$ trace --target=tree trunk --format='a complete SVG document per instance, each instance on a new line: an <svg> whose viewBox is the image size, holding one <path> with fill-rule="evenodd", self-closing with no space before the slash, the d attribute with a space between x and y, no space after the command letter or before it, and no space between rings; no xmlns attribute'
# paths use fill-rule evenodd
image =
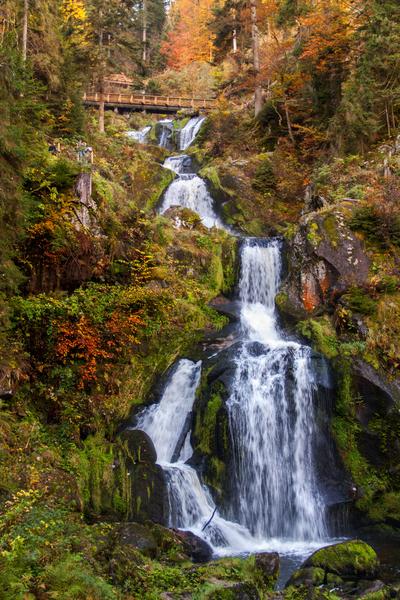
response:
<svg viewBox="0 0 400 600"><path fill-rule="evenodd" d="M233 29L233 53L236 54L238 49L237 42L237 28Z"/></svg>
<svg viewBox="0 0 400 600"><path fill-rule="evenodd" d="M148 27L147 20L147 1L143 0L143 19L142 40L142 44L143 48L142 57L144 66L147 62L148 57L147 46L147 25Z"/></svg>
<svg viewBox="0 0 400 600"><path fill-rule="evenodd" d="M289 136L292 143L295 144L295 140L293 135L293 131L291 122L290 117L288 106L286 101L285 100L284 106L286 119L288 130Z"/></svg>
<svg viewBox="0 0 400 600"><path fill-rule="evenodd" d="M100 60L99 83L99 132L104 134L105 130L105 124L104 120L105 108L105 77L106 65L104 53L104 32L101 26L99 33L99 48ZM100 11L100 22L102 17L102 11Z"/></svg>
<svg viewBox="0 0 400 600"><path fill-rule="evenodd" d="M253 65L256 83L255 84L255 116L257 117L261 111L263 104L262 93L262 89L258 81L259 76L260 72L260 63L259 40L259 32L257 22L257 0L250 0L251 14L251 22L252 30L251 28L252 41L253 61Z"/></svg>
<svg viewBox="0 0 400 600"><path fill-rule="evenodd" d="M105 113L105 103L104 84L104 80L102 77L99 84L99 132L104 134L105 130L105 119L104 121Z"/></svg>
<svg viewBox="0 0 400 600"><path fill-rule="evenodd" d="M24 0L23 22L22 41L22 55L23 61L26 61L27 57L28 30L29 7L29 0Z"/></svg>

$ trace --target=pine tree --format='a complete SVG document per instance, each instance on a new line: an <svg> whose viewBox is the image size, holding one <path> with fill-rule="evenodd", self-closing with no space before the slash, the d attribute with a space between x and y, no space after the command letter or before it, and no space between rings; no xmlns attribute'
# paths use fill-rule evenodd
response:
<svg viewBox="0 0 400 600"><path fill-rule="evenodd" d="M360 9L361 21L356 34L354 58L351 75L343 86L343 98L337 115L332 122L332 134L338 147L344 150L363 151L369 144L385 135L390 135L398 125L400 116L400 5L396 0L367 0Z"/></svg>

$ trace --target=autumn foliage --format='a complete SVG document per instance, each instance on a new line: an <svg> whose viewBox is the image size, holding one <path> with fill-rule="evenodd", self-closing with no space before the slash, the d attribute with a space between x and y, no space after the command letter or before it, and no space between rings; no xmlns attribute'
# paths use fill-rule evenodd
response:
<svg viewBox="0 0 400 600"><path fill-rule="evenodd" d="M55 348L56 357L64 364L78 366L78 388L82 389L96 382L101 365L109 365L127 350L138 344L138 329L144 324L139 314L125 315L120 312L115 311L101 328L95 326L87 316L83 315L76 321L63 321L55 323L58 333Z"/></svg>
<svg viewBox="0 0 400 600"><path fill-rule="evenodd" d="M162 47L162 52L166 57L168 66L174 68L178 69L197 61L211 61L213 57L213 37L208 25L212 15L211 11L213 4L212 0L177 0L172 4L170 19L170 27L167 38Z"/></svg>

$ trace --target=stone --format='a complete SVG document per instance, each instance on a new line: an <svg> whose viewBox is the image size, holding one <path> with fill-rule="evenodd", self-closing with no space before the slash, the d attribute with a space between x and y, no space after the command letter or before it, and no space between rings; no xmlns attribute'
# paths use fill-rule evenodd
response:
<svg viewBox="0 0 400 600"><path fill-rule="evenodd" d="M280 561L279 554L275 552L271 553L260 553L255 555L255 568L260 574L264 584L268 586L273 582L275 583L278 577L280 568Z"/></svg>
<svg viewBox="0 0 400 600"><path fill-rule="evenodd" d="M156 540L150 529L142 524L130 522L121 525L117 533L116 544L124 546L130 546L140 551L140 553L151 558L156 558L158 549Z"/></svg>
<svg viewBox="0 0 400 600"><path fill-rule="evenodd" d="M312 586L316 586L323 585L325 581L325 570L318 567L308 567L306 568L301 568L295 571L290 578L287 583L285 587L291 587Z"/></svg>
<svg viewBox="0 0 400 600"><path fill-rule="evenodd" d="M203 540L191 532L187 531L174 530L174 532L178 538L182 541L183 547L184 552L189 556L194 563L205 563L211 560L213 553L211 547Z"/></svg>
<svg viewBox="0 0 400 600"><path fill-rule="evenodd" d="M125 466L130 482L130 493L131 497L129 519L142 523L148 520L157 523L166 524L168 517L168 503L164 470L156 462L157 457L153 443L145 432L138 430L126 429L121 435Z"/></svg>
<svg viewBox="0 0 400 600"><path fill-rule="evenodd" d="M344 579L350 580L371 579L375 579L379 571L379 561L376 553L374 549L366 543L360 540L351 540L323 548L317 551L312 555L303 563L302 568L318 568L322 569L327 573L332 573L337 575Z"/></svg>

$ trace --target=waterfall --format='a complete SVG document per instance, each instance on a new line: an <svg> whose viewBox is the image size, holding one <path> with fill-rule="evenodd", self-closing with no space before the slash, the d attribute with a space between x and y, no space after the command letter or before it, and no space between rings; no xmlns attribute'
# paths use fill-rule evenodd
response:
<svg viewBox="0 0 400 600"><path fill-rule="evenodd" d="M180 132L179 145L180 151L185 150L192 144L200 130L202 125L205 120L205 117L198 116L190 119Z"/></svg>
<svg viewBox="0 0 400 600"><path fill-rule="evenodd" d="M185 155L174 156L168 157L163 164L164 168L170 169L177 174L193 174L192 160L190 156L183 154Z"/></svg>
<svg viewBox="0 0 400 600"><path fill-rule="evenodd" d="M256 536L265 538L276 537L310 540L323 539L327 534L324 515L324 505L316 482L313 449L316 438L316 428L313 406L313 395L316 388L311 365L311 353L309 348L284 339L277 325L274 302L279 285L281 266L279 241L273 241L265 245L256 240L246 240L242 250L241 273L239 285L239 296L242 304L241 321L244 341L236 363L236 373L231 395L227 404L234 455L235 491L230 514Z"/></svg>
<svg viewBox="0 0 400 600"><path fill-rule="evenodd" d="M147 141L148 134L149 134L152 128L151 126L147 126L139 130L131 130L126 132L126 134L129 138L134 140L140 143L146 143Z"/></svg>
<svg viewBox="0 0 400 600"><path fill-rule="evenodd" d="M275 297L280 284L281 270L281 243L277 240L246 239L242 242L240 275L238 292L241 308L239 350L235 359L235 373L227 405L233 453L231 504L222 515L217 509L209 491L202 483L195 469L188 464L193 452L190 443L190 419L201 370L201 363L194 363L185 359L178 362L175 370L169 378L160 402L144 410L139 416L136 427L147 432L154 442L159 463L165 471L168 490L169 526L190 530L207 541L217 555L272 550L301 557L328 542L324 503L318 488L314 462L314 443L317 431L313 407L313 399L315 388L310 348L285 339L278 325L275 307ZM212 521L204 528L215 511Z"/></svg>
<svg viewBox="0 0 400 600"><path fill-rule="evenodd" d="M173 128L174 130L173 120L169 119L164 119L157 122L157 128L159 132L159 146L163 148L170 149L172 146Z"/></svg>
<svg viewBox="0 0 400 600"><path fill-rule="evenodd" d="M205 182L193 172L192 162L190 157L186 155L182 155L167 158L164 163L164 167L174 171L178 176L170 185L165 194L159 210L161 214L165 213L168 209L174 206L178 206L190 209L198 214L203 224L209 228L216 227L223 228L224 226L214 210L213 200L207 189Z"/></svg>
<svg viewBox="0 0 400 600"><path fill-rule="evenodd" d="M156 449L158 463L170 463L181 437L186 420L192 409L195 397L195 393L200 379L201 369L201 363L196 363L183 359L178 363L164 392L159 403L151 406L139 416L136 427L146 432L152 440Z"/></svg>
<svg viewBox="0 0 400 600"><path fill-rule="evenodd" d="M228 548L235 552L245 551L254 545L251 535L245 528L235 523L231 523L216 515L206 532L201 531L214 512L215 505L206 487L202 485L196 471L184 462L191 458L193 451L190 444L190 423L188 423L201 373L201 362L197 363L184 359L179 361L165 388L159 403L144 409L137 419L136 428L146 432L153 441L157 455L157 461L162 467L165 473L168 487L169 517L169 526L191 530L208 541L216 551L222 552ZM174 462L174 456L179 457Z"/></svg>

